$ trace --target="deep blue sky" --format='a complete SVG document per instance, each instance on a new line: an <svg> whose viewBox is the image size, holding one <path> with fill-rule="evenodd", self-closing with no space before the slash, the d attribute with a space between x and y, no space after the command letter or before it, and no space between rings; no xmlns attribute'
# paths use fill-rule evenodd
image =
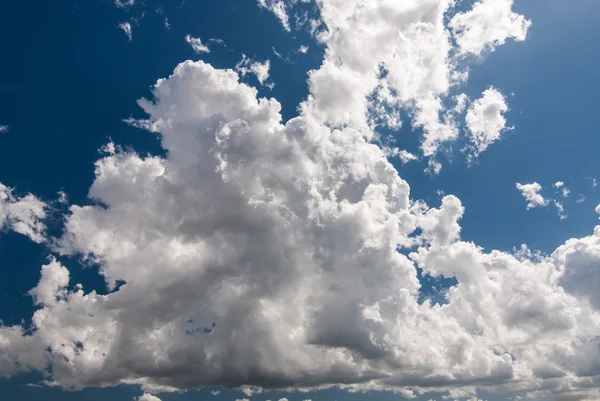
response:
<svg viewBox="0 0 600 401"><path fill-rule="evenodd" d="M304 32L285 33L271 13L257 7L255 1L204 0L172 1L146 0L146 7L136 6L126 11L102 0L6 1L0 5L0 39L3 51L0 66L0 124L10 126L10 132L0 135L0 181L22 193L32 192L49 203L57 198L56 191L65 191L73 204L85 204L99 148L111 138L115 143L143 152L160 153L157 138L122 123L127 116L144 117L135 101L150 94L149 87L159 78L169 75L178 62L200 58L216 66L231 68L241 59L242 52L259 60L270 59L274 90L260 88L261 95L275 97L282 103L285 120L295 116L297 104L307 95L306 72L319 66L323 49ZM600 3L595 0L516 0L515 9L534 22L524 43L507 43L472 66L467 93L474 99L491 84L509 96L508 124L516 127L482 154L477 164L469 168L457 147L452 164L445 160L441 175L432 177L423 173L424 163L408 163L400 172L411 186L414 196L436 206L440 198L436 190L457 195L467 209L462 224L464 238L489 248L509 250L523 242L548 253L567 238L588 235L594 224L594 208L600 201L600 187L593 190L589 177L600 178L598 117L600 77L597 73ZM35 285L47 251L22 236L7 233L0 236L0 319L9 325L31 317L33 309L27 291ZM34 378L22 377L14 380L0 380L0 394L11 400L129 400L140 392L134 388L89 389L82 393L65 393L59 390L25 387ZM553 195L551 183L564 180L572 195L563 202L568 218L561 222L552 206L527 211L521 194L514 188L515 182L538 182L545 187L544 195ZM64 260L75 281L104 292L102 282L93 269L83 270L74 260ZM222 38L227 47L211 45L211 54L197 56L183 39L187 33L200 39ZM292 401L303 399L356 399L361 397L333 391L307 396L286 396ZM418 145L418 132L403 130L397 142L414 151ZM208 398L207 389L200 393L162 395L163 400ZM137 17L131 43L117 24ZM230 392L216 397L215 401L242 398L242 394ZM300 45L311 46L307 55L295 53ZM272 47L290 59L282 61L273 54ZM369 395L369 399L390 399L388 394ZM580 194L588 198L582 203L575 203ZM164 27L164 17L169 19L171 29ZM246 77L251 84L256 83L253 77Z"/></svg>

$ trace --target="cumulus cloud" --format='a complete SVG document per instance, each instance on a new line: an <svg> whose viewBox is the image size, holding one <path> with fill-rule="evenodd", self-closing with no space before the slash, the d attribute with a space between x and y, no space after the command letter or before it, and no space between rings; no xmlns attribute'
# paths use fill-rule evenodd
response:
<svg viewBox="0 0 600 401"><path fill-rule="evenodd" d="M521 15L512 12L513 0L480 0L474 4L471 10L456 14L451 20L449 25L458 44L461 53L477 55L486 49L493 51L496 46L504 44L507 39L513 39L517 41L524 41L531 22Z"/></svg>
<svg viewBox="0 0 600 401"><path fill-rule="evenodd" d="M115 0L114 3L117 8L128 8L134 5L135 4L135 0Z"/></svg>
<svg viewBox="0 0 600 401"><path fill-rule="evenodd" d="M410 188L389 162L384 151L353 128L331 129L306 109L283 125L280 104L274 99L257 99L257 90L241 83L235 71L215 69L203 61L180 63L171 76L156 83L152 99L138 102L148 116L146 128L159 133L166 157L145 156L115 148L96 162L96 177L88 193L97 205L71 206L62 237L55 242L60 252L94 262L110 290L105 296L72 284L68 268L53 260L43 267L38 285L29 292L37 306L31 332L26 334L20 326L1 329L4 376L24 367L38 370L50 363L52 383L68 388L139 383L147 393L215 385L256 388L323 387L337 384L366 389L395 389L405 393L493 387L495 391L538 391L568 386L574 391L582 390L584 378L600 374L597 333L600 329L600 314L596 283L600 261L600 226L590 236L569 240L548 257L526 252L487 251L460 238L460 219L466 211L458 198L445 195L437 208L410 199ZM456 277L459 284L447 290L445 306L420 303L417 267L432 277Z"/></svg>
<svg viewBox="0 0 600 401"><path fill-rule="evenodd" d="M242 55L242 60L236 65L235 69L243 76L247 75L249 73L254 74L261 85L265 84L265 83L269 77L270 63L268 59L262 63L251 59L246 56L247 55Z"/></svg>
<svg viewBox="0 0 600 401"><path fill-rule="evenodd" d="M527 202L527 209L530 209L542 206L548 205L549 201L543 197L540 193L542 189L541 185L536 182L532 182L534 183L524 184L516 183L516 188L520 191Z"/></svg>
<svg viewBox="0 0 600 401"><path fill-rule="evenodd" d="M566 187L564 182L560 181L558 181L553 184L554 188L559 189L563 198L567 198L570 194L570 190Z"/></svg>
<svg viewBox="0 0 600 401"><path fill-rule="evenodd" d="M122 29L127 36L129 41L133 40L132 39L132 27L130 22L123 22L125 23L120 23L118 26L118 28Z"/></svg>
<svg viewBox="0 0 600 401"><path fill-rule="evenodd" d="M134 399L136 401L162 401L158 397L148 393L144 393L143 395Z"/></svg>
<svg viewBox="0 0 600 401"><path fill-rule="evenodd" d="M298 50L299 53L306 54L308 52L309 48L309 46L303 45L301 45Z"/></svg>
<svg viewBox="0 0 600 401"><path fill-rule="evenodd" d="M419 158L415 155L405 150L402 150L398 152L398 155L400 159L402 164L405 164L411 161L415 161Z"/></svg>
<svg viewBox="0 0 600 401"><path fill-rule="evenodd" d="M500 138L506 124L506 120L503 115L508 109L503 95L496 89L492 87L484 91L481 98L475 100L468 110L466 117L466 123L467 127L470 132L470 138L473 148L473 154L476 158L482 152L486 150L489 146Z"/></svg>
<svg viewBox="0 0 600 401"><path fill-rule="evenodd" d="M187 34L185 37L186 42L189 44L196 53L209 53L210 51L209 47L206 45L202 43L201 39L190 36L192 35Z"/></svg>
<svg viewBox="0 0 600 401"><path fill-rule="evenodd" d="M153 87L152 98L138 101L147 118L128 122L159 137L166 156L145 156L108 145L95 166L95 178L89 191L91 205L70 205L62 236L52 241L54 251L92 263L106 282L107 293L103 295L72 282L69 270L55 259L42 266L39 283L29 292L36 306L31 328L0 326L0 374L7 376L23 370L45 370L53 385L76 389L88 386L140 385L146 393L213 386L244 388L320 388L337 385L358 389L393 389L409 396L436 390L472 396L474 387L501 391L589 391L599 384L588 379L600 375L600 299L597 294L600 260L600 225L587 237L569 239L547 257L526 249L512 253L485 249L461 239L460 219L467 212L458 198L447 194L438 206L411 199L409 185L388 160L388 151L375 143L372 97L392 115L401 107L410 110L416 125L425 131L421 148L432 169L440 169L434 157L440 144L458 136L454 118L466 108L466 97L461 108L446 110L444 101L458 69L449 56L453 49L445 18L453 2L448 0L358 2L325 0L318 3L324 28L317 37L327 47L321 67L309 74L309 96L299 107L299 115L284 123L277 99L257 98L258 90L240 81L241 70L219 70L203 62L186 61ZM419 301L418 269L433 277L455 277L459 283L445 292L445 305ZM530 207L548 204L537 183L518 185ZM8 221L25 221L26 233L42 232L30 197L22 217ZM462 17L456 24L503 24L495 19ZM485 38L487 48L503 42L496 33ZM6 195L2 205L11 205L27 199ZM479 14L482 2L466 13ZM456 28L455 36L471 31Z"/></svg>
<svg viewBox="0 0 600 401"><path fill-rule="evenodd" d="M44 235L45 226L42 220L46 217L46 204L33 195L29 194L23 197L14 196L12 190L0 183L0 230L5 227L28 237L35 242L40 243L44 240Z"/></svg>
<svg viewBox="0 0 600 401"><path fill-rule="evenodd" d="M441 147L451 143L459 137L457 121L461 106L447 108L447 101L451 88L464 83L468 78L468 71L459 65L451 55L461 50L453 46L452 35L463 37L459 42L466 46L470 37L480 28L486 32L484 44L476 48L469 44L470 50L479 54L486 46L499 45L508 37L516 35L513 28L506 30L506 19L484 18L490 10L498 8L491 2L477 3L466 13L456 13L451 0L432 0L405 3L388 0L379 2L339 1L318 1L321 17L319 30L314 34L326 47L325 57L320 68L311 72L309 80L310 100L303 107L313 107L311 114L325 124L335 127L351 126L368 136L377 121L371 117L381 114L380 102L386 110L406 109L411 114L413 127L423 132L421 148L424 157L435 157ZM494 128L503 118L500 113L486 126L477 128L483 131L475 137L482 140L482 147L498 137ZM524 18L512 12L510 1L502 1L502 16L507 13L509 20ZM434 160L429 167L432 172L440 171L441 164ZM446 23L454 11L453 25ZM397 119L393 119L393 127L399 127ZM466 97L456 99L464 102ZM503 111L502 105L496 104Z"/></svg>
<svg viewBox="0 0 600 401"><path fill-rule="evenodd" d="M0 125L0 134L5 133L9 131L9 127L6 125Z"/></svg>
<svg viewBox="0 0 600 401"><path fill-rule="evenodd" d="M257 0L260 7L267 9L273 13L279 20L283 26L286 31L290 31L291 30L289 22L289 17L286 10L286 6L283 0Z"/></svg>

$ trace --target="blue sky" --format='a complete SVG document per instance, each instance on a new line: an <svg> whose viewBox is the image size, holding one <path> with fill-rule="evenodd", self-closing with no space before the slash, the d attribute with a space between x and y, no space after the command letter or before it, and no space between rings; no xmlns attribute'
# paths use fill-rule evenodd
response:
<svg viewBox="0 0 600 401"><path fill-rule="evenodd" d="M355 5L326 0L280 3L291 24L288 32L277 15L279 1L137 0L130 5L106 0L11 2L0 6L0 34L4 56L0 70L0 188L11 188L10 198L0 198L0 336L8 340L8 328L23 328L23 335L0 343L7 364L0 364L0 391L9 400L131 399L154 392L161 400L236 399L342 400L403 398L412 392L420 399L469 398L503 400L526 395L534 399L595 399L598 395L600 368L584 358L600 320L596 290L600 279L600 246L594 234L600 200L597 120L599 78L597 74L600 4L594 0L464 1L447 9L442 30L448 34L456 64L436 58L438 36L432 36L431 54L425 37L381 19L343 18ZM468 333L456 340L444 332L453 326L444 320L424 331L438 330L420 355L407 345L419 329L360 317L374 301L383 311L400 290L416 293L417 305L429 298L432 308L414 315L415 322L448 318ZM465 315L478 313L470 302L485 291L479 271L495 277L507 304L488 304L481 294L482 322L526 299L535 301L511 314L489 339L474 335ZM484 113L487 136L494 121L502 120L498 138L469 163L473 130L467 118L488 88L502 95L507 111ZM261 113L239 109L246 86L226 93L224 69L236 70L242 83L281 103L281 124L300 117L303 127L272 128L259 117L279 110L262 105ZM468 97L465 109L452 115L457 137L437 144L434 154L424 152L424 137L438 135L418 120L439 123L414 105L440 98L443 105L437 116L450 113L460 92ZM391 109L400 115L402 126L366 126L367 113L351 101L371 95L370 80L393 88ZM177 360L185 346L160 336L179 331L179 318L207 328L215 321L214 331L200 335L190 351L211 354L210 362ZM71 331L87 332L80 347L102 347L115 332L124 340L108 346L100 374L94 374L90 360L55 349L61 341L77 346ZM76 283L82 283L85 294L108 294L110 308L88 313L102 317L78 328L74 322ZM491 34L465 38L483 45L470 53L448 21L455 15L471 16L478 6L498 15L490 19L464 19ZM389 44L400 55L416 48L427 55L423 64L399 63L381 55L392 77L386 81L364 66ZM279 355L281 331L294 327L332 355L321 361L312 350ZM390 171L369 170L371 157L384 154L373 132L419 159L403 164L398 157L389 156ZM380 195L390 209L384 213L367 201L367 183L394 187L402 179L411 193ZM362 30L395 29L410 39L368 43L357 52ZM372 210L367 217L352 209L345 221L323 200L333 189L339 209L364 199ZM438 68L461 72L468 68L468 78L445 89L422 92L437 85ZM429 366L431 355L449 359L458 348L490 356L485 365L468 358ZM353 385L368 392L351 393L337 388L301 393L276 391L267 387L314 387ZM252 63L270 62L267 81L241 69L243 54ZM264 309L266 323L244 323L243 303ZM336 129L376 143L376 152L359 139L350 146L333 134ZM540 192L531 205L515 184L540 184ZM192 138L220 135L211 118L232 130L221 143ZM147 326L153 340L142 341L134 323L120 320L129 314L140 317L139 330ZM401 229L395 235L370 229L398 218ZM150 355L160 354L169 368L140 368ZM28 193L43 204L44 215L29 215ZM581 342L560 354L543 348L566 343L572 337ZM147 179L162 165L171 186ZM267 389L250 397L232 386L263 386ZM199 39L211 52L195 52L185 35ZM187 59L204 67L173 73L176 66ZM228 163L208 165L205 153L209 148ZM327 131L316 153L302 138L314 138ZM47 292L66 272L71 280L48 297ZM465 260L457 256L470 243L482 247ZM398 381L356 379L360 375L383 374ZM39 324L31 320L37 309L53 317ZM511 365L509 378L495 371L494 363ZM120 358L119 347L136 347L145 349ZM284 151L278 136L294 139L296 146ZM365 257L353 241L375 244ZM422 72L429 75L414 94L408 94ZM40 280L41 265L55 266L48 269L48 288ZM534 356L518 347L526 339L539 353ZM152 93L153 84L174 74L162 83L167 91ZM522 288L510 281L529 269ZM159 106L140 108L139 98L154 100ZM425 171L433 159L442 167L437 174ZM344 151L327 155L329 139ZM321 288L311 287L312 271L318 271ZM531 22L520 36L517 16ZM186 110L197 102L216 112ZM414 207L391 205L405 195ZM37 347L49 354L18 357ZM157 123L154 133L139 128L146 122ZM293 320L304 313L314 313L315 320ZM492 269L510 257L515 259L507 268ZM332 188L302 191L318 182ZM219 234L204 238L205 223ZM538 372L560 372L564 382ZM348 175L333 172L341 159ZM215 170L224 175L217 185L211 180ZM398 261L388 255L395 250L407 260ZM516 253L524 243L534 254ZM126 23L131 27L131 39L119 25ZM503 33L503 17L514 27ZM427 12L413 14L430 24ZM211 282L213 269L225 275ZM302 300L285 298L295 293L307 296ZM310 18L321 24L311 33ZM260 205L248 211L240 202ZM40 239L20 227L33 227ZM559 328L564 314L569 330ZM246 138L235 121L247 127ZM112 278L124 286L110 288ZM117 150L101 151L110 142ZM425 385L432 376L440 385ZM306 361L316 366L306 374ZM510 354L513 365L500 358ZM23 340L36 344L22 349ZM409 264L407 276L397 276Z"/></svg>

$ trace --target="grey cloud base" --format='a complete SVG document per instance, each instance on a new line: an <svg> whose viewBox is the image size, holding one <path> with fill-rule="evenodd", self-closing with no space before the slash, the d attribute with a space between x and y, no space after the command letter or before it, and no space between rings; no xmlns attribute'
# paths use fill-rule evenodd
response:
<svg viewBox="0 0 600 401"><path fill-rule="evenodd" d="M331 130L308 112L282 125L277 101L256 98L256 90L239 82L235 71L218 70L202 62L185 62L153 88L154 99L139 102L150 118L136 123L160 135L167 158L145 157L107 147L106 155L96 163L96 177L89 195L108 207L72 206L59 245L60 251L95 261L110 287L121 281L127 283L105 296L71 285L68 270L55 260L43 267L40 282L30 293L39 308L33 317L34 332L27 336L20 327L0 327L4 375L51 365L54 384L70 388L140 383L149 392L213 385L288 388L346 385L368 389L398 389L421 392L475 386L493 391L531 391L594 388L593 379L600 374L598 333L600 329L599 299L589 284L600 277L600 225L590 237L569 240L546 258L524 249L515 255L494 251L488 253L459 237L463 208L458 198L446 195L439 209L409 199L409 187L386 158L384 151L353 129ZM431 275L456 276L460 283L447 293L448 305L419 304L416 265ZM408 257L397 249L412 250Z"/></svg>

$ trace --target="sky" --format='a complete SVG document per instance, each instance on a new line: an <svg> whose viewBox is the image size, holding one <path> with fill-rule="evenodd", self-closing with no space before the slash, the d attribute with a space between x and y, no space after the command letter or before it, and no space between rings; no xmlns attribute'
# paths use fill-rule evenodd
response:
<svg viewBox="0 0 600 401"><path fill-rule="evenodd" d="M266 401L376 400L559 401L600 400L600 162L597 124L600 3L595 0L88 0L4 2L0 9L0 234L0 398L9 400Z"/></svg>

